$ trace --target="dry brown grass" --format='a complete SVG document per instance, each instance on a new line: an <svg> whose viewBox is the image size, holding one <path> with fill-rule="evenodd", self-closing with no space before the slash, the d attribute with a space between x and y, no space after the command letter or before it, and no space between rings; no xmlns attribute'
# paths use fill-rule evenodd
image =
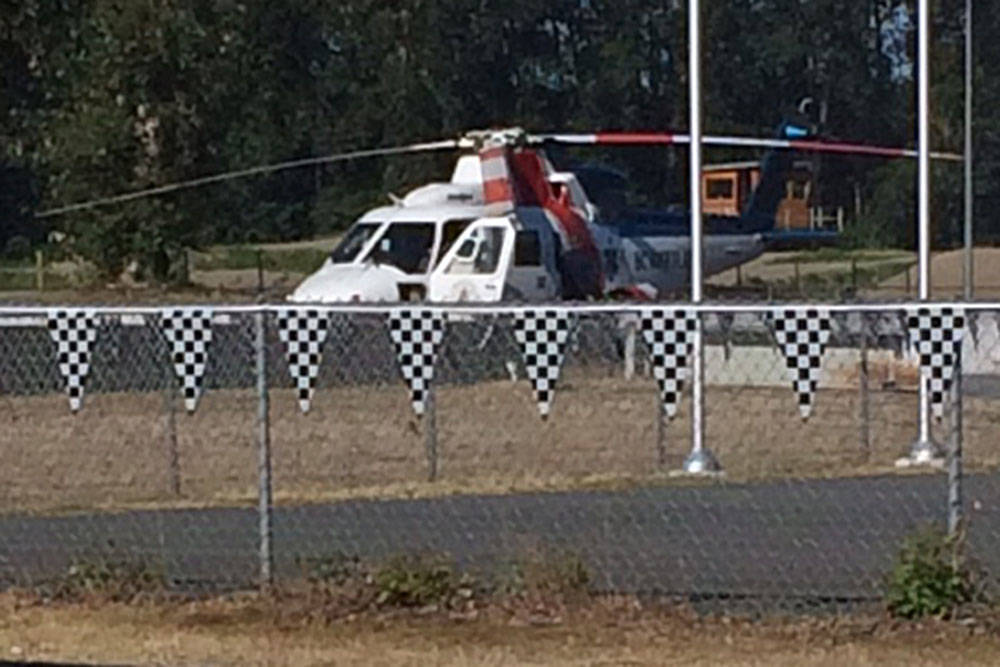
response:
<svg viewBox="0 0 1000 667"><path fill-rule="evenodd" d="M440 479L429 483L422 428L410 410L404 386L338 388L317 392L310 414L300 414L292 390L272 391L272 424L274 487L278 502L307 502L352 497L394 497L628 486L643 483L671 483L666 472L679 467L690 442L686 397L678 418L664 428L665 460L661 466L657 444L656 393L652 379L624 380L592 377L569 368L548 421L539 420L527 382L501 381L438 389ZM205 395L195 415L179 412L175 415L181 494L173 494L166 412L162 393L90 395L81 413L70 415L64 395L2 398L0 507L41 511L145 506L242 504L256 496L255 395L250 391L213 391ZM913 438L917 401L915 393L875 392L871 402L871 451L861 449L857 391L820 390L811 421L799 420L793 393L786 389L710 387L707 396L707 442L734 480L841 476L887 472ZM972 469L1000 464L1000 448L994 438L1000 415L1000 402L971 398L966 401L966 459Z"/></svg>
<svg viewBox="0 0 1000 667"><path fill-rule="evenodd" d="M679 664L786 665L887 665L995 664L1000 657L1000 641L994 626L987 622L968 625L938 622L899 624L880 618L853 618L752 621L699 618L673 610L643 606L631 599L592 600L539 615L526 608L485 608L472 615L361 614L334 622L290 622L282 604L251 596L236 599L138 605L37 605L11 594L0 595L0 659L66 660L140 664L221 664L498 665L658 665Z"/></svg>

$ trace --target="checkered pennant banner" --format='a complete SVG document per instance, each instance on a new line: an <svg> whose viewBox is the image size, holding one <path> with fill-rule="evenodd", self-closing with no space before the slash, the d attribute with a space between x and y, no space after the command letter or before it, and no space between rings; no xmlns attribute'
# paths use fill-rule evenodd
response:
<svg viewBox="0 0 1000 667"><path fill-rule="evenodd" d="M428 310L397 309L390 312L388 319L389 334L395 349L401 372L410 389L412 406L418 417L425 413L427 395L433 376L436 357L436 350L444 335L444 316L440 313Z"/></svg>
<svg viewBox="0 0 1000 667"><path fill-rule="evenodd" d="M61 309L48 311L47 324L50 335L57 347L57 357L59 370L65 381L71 411L76 412L82 407L85 381L90 369L91 347L95 342L97 335L97 323L95 312L89 309Z"/></svg>
<svg viewBox="0 0 1000 667"><path fill-rule="evenodd" d="M303 413L308 412L322 358L322 348L328 336L330 321L329 315L316 310L298 309L288 309L278 312L279 337L286 346L289 372L296 383L300 408Z"/></svg>
<svg viewBox="0 0 1000 667"><path fill-rule="evenodd" d="M202 383L207 361L207 350L212 338L211 320L213 315L211 309L197 308L183 308L181 309L164 309L161 313L160 325L168 343L174 368L181 382L186 409L191 413L195 410L202 391Z"/></svg>
<svg viewBox="0 0 1000 667"><path fill-rule="evenodd" d="M923 307L907 311L907 327L911 344L919 355L922 382L927 382L932 411L936 419L942 418L945 394L950 388L959 359L966 320L964 311L960 309L936 307Z"/></svg>
<svg viewBox="0 0 1000 667"><path fill-rule="evenodd" d="M654 375L658 383L664 410L670 420L676 416L677 406L683 386L683 381L687 378L690 347L698 321L694 314L684 310L649 309L642 312L640 320L640 329L647 347Z"/></svg>
<svg viewBox="0 0 1000 667"><path fill-rule="evenodd" d="M776 340L783 353L793 388L798 394L799 411L803 419L807 419L811 414L812 400L822 369L822 356L830 336L831 322L829 311L825 309L796 309L781 311L773 314L773 329Z"/></svg>
<svg viewBox="0 0 1000 667"><path fill-rule="evenodd" d="M527 310L514 315L514 336L521 347L526 372L533 385L540 414L544 419L548 416L564 357L566 345L571 333L573 322L569 313L565 311L547 310L543 311Z"/></svg>

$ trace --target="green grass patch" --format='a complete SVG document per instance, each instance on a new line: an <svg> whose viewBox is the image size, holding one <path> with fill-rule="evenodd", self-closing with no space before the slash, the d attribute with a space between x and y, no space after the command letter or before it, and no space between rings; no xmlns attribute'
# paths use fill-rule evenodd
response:
<svg viewBox="0 0 1000 667"><path fill-rule="evenodd" d="M802 272L797 283L794 277L769 282L773 298L795 298L799 297L841 299L849 290L874 288L882 281L905 271L913 265L913 259L905 257L876 263L858 264L854 270L849 264L841 268L815 272ZM751 279L750 284L759 283L762 287L765 283Z"/></svg>
<svg viewBox="0 0 1000 667"><path fill-rule="evenodd" d="M325 261L330 249L315 248L261 249L255 246L226 246L211 248L204 252L193 252L191 269L204 271L221 270L244 270L257 269L259 263L266 270L308 274L316 270Z"/></svg>
<svg viewBox="0 0 1000 667"><path fill-rule="evenodd" d="M20 258L4 257L0 256L0 269L20 269L33 268L35 265L35 260L31 258Z"/></svg>
<svg viewBox="0 0 1000 667"><path fill-rule="evenodd" d="M36 289L36 272L32 269L18 269L0 268L0 291L27 291ZM75 286L67 276L57 273L46 271L44 275L44 289L49 290L69 289Z"/></svg>
<svg viewBox="0 0 1000 667"><path fill-rule="evenodd" d="M833 247L825 247L814 250L785 254L773 258L766 263L770 265L804 264L859 261L864 262L900 261L913 259L913 253L908 251L891 249L887 250L856 249Z"/></svg>

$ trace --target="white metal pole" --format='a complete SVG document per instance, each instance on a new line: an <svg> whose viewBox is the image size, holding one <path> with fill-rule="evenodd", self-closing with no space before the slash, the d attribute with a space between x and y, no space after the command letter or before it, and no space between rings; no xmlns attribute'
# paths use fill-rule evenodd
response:
<svg viewBox="0 0 1000 667"><path fill-rule="evenodd" d="M702 302L703 273L702 264L703 253L702 178L702 133L700 43L700 0L689 0L688 22L690 159L689 164L691 223L691 259L690 263L691 301L696 304ZM718 471L718 464L704 446L704 359L702 314L698 314L692 348L692 450L684 465L685 471L691 473L704 473Z"/></svg>
<svg viewBox="0 0 1000 667"><path fill-rule="evenodd" d="M702 299L702 245L703 237L702 192L702 132L700 50L700 0L689 0L688 34L689 46L689 96L690 158L689 163L691 222L691 301L699 304Z"/></svg>
<svg viewBox="0 0 1000 667"><path fill-rule="evenodd" d="M918 293L920 301L927 300L930 296L930 215L931 189L929 126L930 50L930 0L919 0L918 5L918 194ZM937 453L931 440L931 419L927 381L921 371L919 399L919 437L911 457L918 461L925 462L936 457Z"/></svg>
<svg viewBox="0 0 1000 667"><path fill-rule="evenodd" d="M927 300L930 295L930 194L929 113L929 99L930 71L929 62L930 4L929 0L919 0L918 86L918 237L918 287L920 300Z"/></svg>
<svg viewBox="0 0 1000 667"><path fill-rule="evenodd" d="M973 162L972 127L973 82L972 0L966 0L965 15L965 91L964 109L965 113L964 132L964 250L963 295L966 300L972 300L974 293L973 231Z"/></svg>

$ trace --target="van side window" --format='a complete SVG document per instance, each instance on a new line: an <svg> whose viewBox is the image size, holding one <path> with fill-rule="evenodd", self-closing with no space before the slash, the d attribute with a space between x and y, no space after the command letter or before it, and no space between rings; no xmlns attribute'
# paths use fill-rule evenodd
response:
<svg viewBox="0 0 1000 667"><path fill-rule="evenodd" d="M537 231L531 230L522 230L516 232L514 254L514 266L541 266L541 252L539 239Z"/></svg>

